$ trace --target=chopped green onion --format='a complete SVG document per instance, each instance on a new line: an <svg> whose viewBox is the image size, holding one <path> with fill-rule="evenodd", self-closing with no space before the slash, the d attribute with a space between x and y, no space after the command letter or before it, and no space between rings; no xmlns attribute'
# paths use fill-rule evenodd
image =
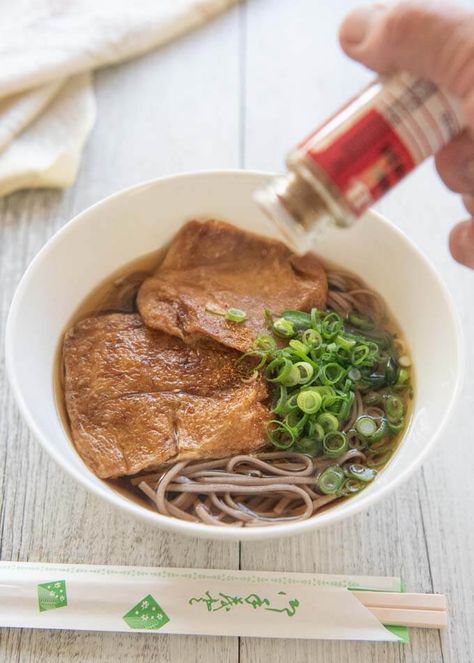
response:
<svg viewBox="0 0 474 663"><path fill-rule="evenodd" d="M324 455L329 458L336 458L340 456L347 451L348 447L348 442L346 434L340 431L333 431L326 434L323 441L323 447Z"/></svg>
<svg viewBox="0 0 474 663"><path fill-rule="evenodd" d="M299 368L296 364L292 364L289 372L287 376L282 381L282 383L289 387L295 386L295 385L299 384L300 379L301 375Z"/></svg>
<svg viewBox="0 0 474 663"><path fill-rule="evenodd" d="M299 372L300 376L298 382L300 384L305 384L309 382L313 376L314 372L314 368L310 363L306 362L298 362L293 365Z"/></svg>
<svg viewBox="0 0 474 663"><path fill-rule="evenodd" d="M316 386L312 386L308 388L319 393L323 398L329 396L333 397L335 394L334 388L328 385L320 385Z"/></svg>
<svg viewBox="0 0 474 663"><path fill-rule="evenodd" d="M322 444L320 440L314 438L308 437L303 437L298 440L295 446L295 451L307 454L313 456L317 456L321 454L322 448Z"/></svg>
<svg viewBox="0 0 474 663"><path fill-rule="evenodd" d="M354 392L349 392L345 397L339 396L340 401L342 401L339 410L338 414L340 421L344 422L348 418L351 411L355 396L354 397Z"/></svg>
<svg viewBox="0 0 474 663"><path fill-rule="evenodd" d="M387 423L388 429L390 435L394 436L401 432L405 427L405 420L403 417L401 420L397 422L393 422L389 420Z"/></svg>
<svg viewBox="0 0 474 663"><path fill-rule="evenodd" d="M353 478L349 478L344 481L342 488L339 491L341 495L346 496L360 492L365 486L364 483Z"/></svg>
<svg viewBox="0 0 474 663"><path fill-rule="evenodd" d="M210 314L219 316L224 317L226 313L225 309L220 308L222 307L207 304L205 307L205 311Z"/></svg>
<svg viewBox="0 0 474 663"><path fill-rule="evenodd" d="M388 450L381 453L379 453L367 459L367 463L368 467L372 468L376 468L381 467L386 464L393 454L392 450Z"/></svg>
<svg viewBox="0 0 474 663"><path fill-rule="evenodd" d="M410 367L412 362L411 361L410 357L407 355L401 355L403 356L399 357L398 362L401 367L406 368Z"/></svg>
<svg viewBox="0 0 474 663"><path fill-rule="evenodd" d="M324 338L330 340L337 336L342 329L343 325L342 319L337 313L331 312L325 316L321 324L321 333Z"/></svg>
<svg viewBox="0 0 474 663"><path fill-rule="evenodd" d="M277 420L272 420L269 424L267 431L268 438L273 445L279 449L289 449L294 444L296 437L295 432L286 424Z"/></svg>
<svg viewBox="0 0 474 663"><path fill-rule="evenodd" d="M289 375L293 367L292 363L289 359L280 356L271 361L268 365L265 371L265 375L266 379L270 382L278 382L283 383Z"/></svg>
<svg viewBox="0 0 474 663"><path fill-rule="evenodd" d="M360 370L357 368L351 368L348 373L348 377L354 382L358 382L361 378L362 376Z"/></svg>
<svg viewBox="0 0 474 663"><path fill-rule="evenodd" d="M261 369L265 364L267 360L267 356L265 352L254 350L252 350L240 356L236 361L240 363L244 361L249 358L259 358L259 362L251 368L253 371Z"/></svg>
<svg viewBox="0 0 474 663"><path fill-rule="evenodd" d="M296 409L292 410L285 416L284 423L294 431L297 431L298 433L303 430L308 420L309 415Z"/></svg>
<svg viewBox="0 0 474 663"><path fill-rule="evenodd" d="M307 345L300 341L296 339L293 339L289 341L289 347L290 347L294 350L296 350L298 354L301 354L306 357L308 354L310 349Z"/></svg>
<svg viewBox="0 0 474 663"><path fill-rule="evenodd" d="M300 391L297 397L297 402L299 409L308 414L313 414L317 412L320 408L322 403L322 399L321 395L314 391Z"/></svg>
<svg viewBox="0 0 474 663"><path fill-rule="evenodd" d="M278 318L273 322L272 329L275 334L283 338L292 338L295 334L295 330L294 326L292 322L283 318Z"/></svg>
<svg viewBox="0 0 474 663"><path fill-rule="evenodd" d="M369 347L366 345L358 345L351 351L351 363L355 366L361 366L365 361L369 357L370 353Z"/></svg>
<svg viewBox="0 0 474 663"><path fill-rule="evenodd" d="M303 333L301 337L304 344L311 347L311 348L315 348L319 347L322 343L322 338L319 332L315 329L306 329Z"/></svg>
<svg viewBox="0 0 474 663"><path fill-rule="evenodd" d="M398 378L399 372L399 367L397 362L394 357L390 356L387 361L385 368L385 377L387 385L392 385L396 383Z"/></svg>
<svg viewBox="0 0 474 663"><path fill-rule="evenodd" d="M281 317L288 321L292 323L293 327L298 331L302 331L311 327L312 323L310 314L302 311L294 310L288 310L284 311Z"/></svg>
<svg viewBox="0 0 474 663"><path fill-rule="evenodd" d="M319 373L319 378L323 384L328 385L333 385L340 381L345 375L345 371L343 367L333 361L322 366Z"/></svg>
<svg viewBox="0 0 474 663"><path fill-rule="evenodd" d="M265 326L269 329L271 330L273 325L273 316L270 310L268 309L264 309L264 318Z"/></svg>
<svg viewBox="0 0 474 663"><path fill-rule="evenodd" d="M344 482L345 478L344 472L340 466L333 465L324 470L319 477L318 482L319 490L324 494L336 494L341 488Z"/></svg>
<svg viewBox="0 0 474 663"><path fill-rule="evenodd" d="M373 480L377 473L374 469L365 466L361 464L352 463L344 465L344 471L347 477L351 478L356 479L362 482L367 483Z"/></svg>
<svg viewBox="0 0 474 663"><path fill-rule="evenodd" d="M342 386L342 391L346 393L351 392L352 385L352 381L350 379L346 379L343 388Z"/></svg>
<svg viewBox="0 0 474 663"><path fill-rule="evenodd" d="M390 422L394 423L399 421L403 417L405 410L403 402L398 396L389 395L386 399L384 404L385 408L385 412Z"/></svg>
<svg viewBox="0 0 474 663"><path fill-rule="evenodd" d="M271 352L277 349L277 345L274 339L270 336L266 334L258 334L254 342L255 349L264 351L265 352Z"/></svg>
<svg viewBox="0 0 474 663"><path fill-rule="evenodd" d="M348 318L349 323L353 326L364 331L368 331L374 329L375 325L373 321L367 317L360 314L351 313Z"/></svg>
<svg viewBox="0 0 474 663"><path fill-rule="evenodd" d="M326 433L337 430L339 426L339 421L336 416L330 413L324 413L319 415L317 419L317 423L320 424Z"/></svg>
<svg viewBox="0 0 474 663"><path fill-rule="evenodd" d="M322 406L325 411L331 411L331 409L333 405L337 400L337 396L334 390L331 387L331 391L326 392L322 394L323 400L323 406Z"/></svg>
<svg viewBox="0 0 474 663"><path fill-rule="evenodd" d="M286 410L287 412L293 409L297 409L298 405L297 404L297 398L298 394L294 392L288 399L286 405Z"/></svg>
<svg viewBox="0 0 474 663"><path fill-rule="evenodd" d="M228 308L224 316L226 320L233 322L240 323L244 322L247 318L246 312L240 309L234 308Z"/></svg>
<svg viewBox="0 0 474 663"><path fill-rule="evenodd" d="M366 415L362 415L356 420L355 425L355 429L360 435L366 439L370 438L375 433L377 429L377 425L374 419Z"/></svg>
<svg viewBox="0 0 474 663"><path fill-rule="evenodd" d="M316 308L312 308L310 314L311 321L311 325L313 329L316 329L320 321L320 311Z"/></svg>
<svg viewBox="0 0 474 663"><path fill-rule="evenodd" d="M345 337L341 335L338 335L335 340L335 344L341 348L346 351L350 351L354 346L356 343L356 341L352 339Z"/></svg>
<svg viewBox="0 0 474 663"><path fill-rule="evenodd" d="M320 442L321 442L326 434L322 426L313 419L309 418L311 419L307 422L306 430L309 437L314 438Z"/></svg>
<svg viewBox="0 0 474 663"><path fill-rule="evenodd" d="M264 313L273 335L260 334L255 340L252 350L244 356L251 356L264 366L267 382L275 384L272 389L272 410L277 418L268 425L268 437L276 447L334 459L342 457L348 448L362 449L367 457L367 464L347 463L340 478L341 468L330 466L328 476L335 474L338 486L335 495L347 495L357 492L376 476L376 467L391 456L395 442L394 438L405 426L406 401L412 392L408 370L411 363L404 348L397 347L394 335L376 326L373 320L355 311L345 320L333 311L323 311L313 308L310 313L290 309L274 320L269 310ZM351 416L356 390L362 392L363 405L368 411L358 418L348 433L340 431ZM278 341L277 337L285 339L284 343Z"/></svg>
<svg viewBox="0 0 474 663"><path fill-rule="evenodd" d="M276 414L283 414L286 412L287 404L287 390L285 386L280 384L279 386L279 392L278 397L274 403L272 408L272 412Z"/></svg>
<svg viewBox="0 0 474 663"><path fill-rule="evenodd" d="M406 385L409 381L409 375L408 371L404 368L400 369L396 383L397 386L404 385Z"/></svg>
<svg viewBox="0 0 474 663"><path fill-rule="evenodd" d="M368 440L369 444L373 444L378 442L387 435L388 431L388 422L386 418L382 418L380 422L379 426L374 434L372 434Z"/></svg>
<svg viewBox="0 0 474 663"><path fill-rule="evenodd" d="M368 406L377 405L381 403L383 399L382 395L380 393L373 391L371 391L364 395L363 399L363 403Z"/></svg>

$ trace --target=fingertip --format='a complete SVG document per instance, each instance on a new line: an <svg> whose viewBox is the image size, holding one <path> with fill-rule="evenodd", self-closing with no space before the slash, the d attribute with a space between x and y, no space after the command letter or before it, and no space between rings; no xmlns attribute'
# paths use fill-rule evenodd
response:
<svg viewBox="0 0 474 663"><path fill-rule="evenodd" d="M369 35L373 24L386 9L385 5L381 3L373 3L375 4L365 5L357 8L348 13L340 26L339 33L339 39L341 46L346 53L352 57L357 57L358 48L362 45Z"/></svg>
<svg viewBox="0 0 474 663"><path fill-rule="evenodd" d="M456 225L452 230L449 237L449 246L451 254L456 261L474 270L474 219L470 219L470 220L462 222Z"/></svg>
<svg viewBox="0 0 474 663"><path fill-rule="evenodd" d="M435 163L437 171L445 185L451 190L458 193L474 192L474 138L469 131L465 130L451 141L435 155Z"/></svg>

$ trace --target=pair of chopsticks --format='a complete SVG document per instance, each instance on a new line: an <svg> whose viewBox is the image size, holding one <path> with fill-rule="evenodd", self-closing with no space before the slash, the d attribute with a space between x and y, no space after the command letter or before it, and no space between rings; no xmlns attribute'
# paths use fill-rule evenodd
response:
<svg viewBox="0 0 474 663"><path fill-rule="evenodd" d="M362 591L352 591L353 594L384 625L401 626L438 629L447 626L447 605L445 596L441 594L401 593Z"/></svg>

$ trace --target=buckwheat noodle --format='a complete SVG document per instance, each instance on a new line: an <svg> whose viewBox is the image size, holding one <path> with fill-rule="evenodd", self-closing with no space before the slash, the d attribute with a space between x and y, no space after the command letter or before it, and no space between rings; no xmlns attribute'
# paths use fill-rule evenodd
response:
<svg viewBox="0 0 474 663"><path fill-rule="evenodd" d="M318 478L322 471L329 466L337 464L341 466L348 462L366 462L366 456L361 452L358 437L349 435L349 450L337 459L313 458L304 454L288 451L270 451L209 461L181 461L158 472L139 475L131 479L131 484L137 487L150 498L159 513L192 522L198 522L220 527L251 527L306 520L333 501L340 499L337 495L324 495L318 491ZM378 324L385 316L385 307L381 297L363 284L358 278L340 271L328 271L329 289L327 307L345 318L353 311L369 316ZM357 418L364 412L374 416L382 414L377 407L364 407L360 393L356 390L353 407L342 429L349 433Z"/></svg>

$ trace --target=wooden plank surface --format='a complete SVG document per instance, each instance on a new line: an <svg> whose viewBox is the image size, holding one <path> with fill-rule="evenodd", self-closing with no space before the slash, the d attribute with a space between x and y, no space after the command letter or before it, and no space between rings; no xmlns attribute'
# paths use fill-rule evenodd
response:
<svg viewBox="0 0 474 663"><path fill-rule="evenodd" d="M237 545L190 540L148 529L91 496L69 478L41 451L21 420L5 380L3 352L0 356L0 545L1 559L235 568L254 569L402 575L411 591L446 592L450 610L450 625L446 632L413 631L411 645L367 644L244 639L114 634L56 633L13 630L0 630L0 661L28 663L77 660L100 662L135 660L230 662L251 663L262 660L333 663L349 659L351 663L382 662L468 663L474 659L472 624L474 620L474 532L471 523L474 496L471 412L474 408L474 350L471 342L467 349L467 374L462 403L442 442L420 471L393 495L356 517L312 535L270 543ZM45 241L75 213L113 191L145 179L178 171L225 167L281 169L286 150L370 78L370 74L346 59L338 50L336 32L341 17L357 2L344 0L333 3L315 0L251 0L196 33L139 60L102 71L97 75L98 121L86 149L78 181L68 192L20 192L0 201L0 333L3 337L6 315L13 291L28 263ZM474 274L456 265L447 254L446 235L453 221L464 216L459 201L442 187L428 163L378 206L380 210L401 227L432 260L448 286L461 313L466 339L474 338Z"/></svg>

